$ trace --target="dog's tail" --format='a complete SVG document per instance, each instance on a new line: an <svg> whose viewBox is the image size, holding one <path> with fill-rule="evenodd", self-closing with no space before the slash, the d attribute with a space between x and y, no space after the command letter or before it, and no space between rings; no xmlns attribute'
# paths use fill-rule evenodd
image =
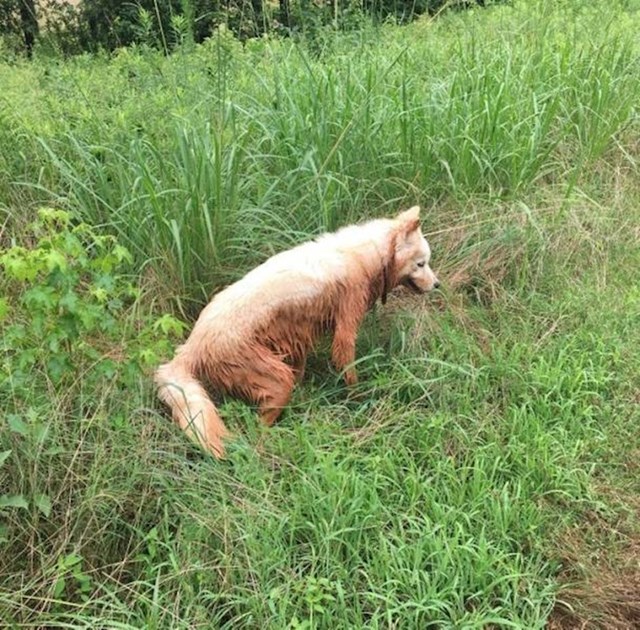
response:
<svg viewBox="0 0 640 630"><path fill-rule="evenodd" d="M159 367L155 374L155 382L158 389L158 395L161 400L170 407L174 419L189 436L208 450L216 457L220 458L224 456L223 438L231 436L222 421L215 406L190 368L178 359L170 362Z"/></svg>

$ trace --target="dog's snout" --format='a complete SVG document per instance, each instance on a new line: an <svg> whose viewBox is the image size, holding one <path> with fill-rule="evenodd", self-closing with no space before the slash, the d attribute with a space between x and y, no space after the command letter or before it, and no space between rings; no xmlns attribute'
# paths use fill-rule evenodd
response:
<svg viewBox="0 0 640 630"><path fill-rule="evenodd" d="M436 280L433 286L434 289L438 289L441 285L440 281Z"/></svg>

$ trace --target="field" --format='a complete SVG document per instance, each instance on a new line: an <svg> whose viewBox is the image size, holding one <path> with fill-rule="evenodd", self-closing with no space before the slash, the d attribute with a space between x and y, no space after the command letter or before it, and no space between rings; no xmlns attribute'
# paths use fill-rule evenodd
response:
<svg viewBox="0 0 640 630"><path fill-rule="evenodd" d="M9 627L176 628L636 628L640 623L640 232L639 3L631 1L539 1L449 13L407 26L366 26L349 34L320 31L308 42L268 39L240 43L223 30L199 47L186 44L169 57L141 46L108 56L0 61L0 320L2 328L0 396L0 621ZM360 384L349 391L329 365L326 344L320 347L284 416L272 430L260 428L254 409L232 399L220 406L236 437L224 462L214 460L188 441L156 401L149 375L171 353L211 295L273 253L311 236L368 217L389 215L420 202L442 290L423 298L399 292L368 316L357 343Z"/></svg>

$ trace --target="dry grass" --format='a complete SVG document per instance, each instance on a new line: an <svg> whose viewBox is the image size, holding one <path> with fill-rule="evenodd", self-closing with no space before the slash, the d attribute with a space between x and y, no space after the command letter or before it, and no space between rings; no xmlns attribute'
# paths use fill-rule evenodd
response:
<svg viewBox="0 0 640 630"><path fill-rule="evenodd" d="M619 524L604 521L599 514L585 514L585 525L574 526L558 539L558 545L564 568L559 577L563 585L555 608L548 626L553 629L581 629L634 630L640 627L640 530L637 526L640 516L640 510L636 510L633 516L635 530L627 531L617 529ZM638 504L638 495L626 498L625 505Z"/></svg>

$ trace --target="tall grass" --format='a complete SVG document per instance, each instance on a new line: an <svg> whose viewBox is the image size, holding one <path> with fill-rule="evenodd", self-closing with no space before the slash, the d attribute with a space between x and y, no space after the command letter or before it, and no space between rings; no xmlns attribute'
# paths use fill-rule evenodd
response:
<svg viewBox="0 0 640 630"><path fill-rule="evenodd" d="M222 31L207 43L166 57L140 47L113 56L0 65L0 243L46 273L62 256L71 272L35 279L14 260L0 279L0 403L0 621L7 626L150 628L542 628L549 622L633 625L637 618L638 480L639 302L638 65L638 19L630 2L522 3L442 16L436 21L327 36L322 50L286 41L236 42ZM327 367L326 348L320 348L282 421L267 432L240 401L221 401L225 420L236 435L225 462L214 461L190 443L155 404L148 371L179 342L179 325L160 311L178 304L190 319L209 294L273 253L317 232L416 202L427 206L424 224L445 289L426 301L399 295L367 318L358 342L360 385L349 392ZM69 224L54 238L27 226L41 204L70 210ZM94 226L74 233L80 219Z"/></svg>
<svg viewBox="0 0 640 630"><path fill-rule="evenodd" d="M18 89L3 109L14 134L5 140L7 155L15 152L20 142L30 183L39 172L37 197L47 190L59 203L63 199L92 223L110 224L133 249L139 261L149 261L173 293L199 299L279 246L272 237L283 221L296 239L384 209L416 201L428 203L445 195L487 194L513 198L542 182L563 182L602 155L632 118L638 95L631 18L620 5L587 7L572 4L551 8L543 3L500 7L413 25L403 30L382 28L332 40L332 48L317 58L300 46L284 41L252 42L242 47L223 31L194 52L164 58L150 51L124 51L110 64L78 59L59 67L50 63L24 69L25 82L35 82L44 95L34 104ZM253 234L251 248L235 228Z"/></svg>

